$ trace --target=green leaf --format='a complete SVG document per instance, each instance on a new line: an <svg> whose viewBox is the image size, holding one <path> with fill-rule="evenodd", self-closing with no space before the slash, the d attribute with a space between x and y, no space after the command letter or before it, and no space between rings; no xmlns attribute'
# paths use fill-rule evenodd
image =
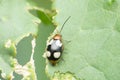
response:
<svg viewBox="0 0 120 80"><path fill-rule="evenodd" d="M54 1L48 0L33 0L35 1L31 0L28 0L28 2L32 5L36 7L44 10L48 10L48 11L52 9L52 7L51 9L52 3Z"/></svg>
<svg viewBox="0 0 120 80"><path fill-rule="evenodd" d="M17 79L22 80L22 76L17 74L18 73L13 73L14 77L15 76L13 80L19 80Z"/></svg>
<svg viewBox="0 0 120 80"><path fill-rule="evenodd" d="M6 78L8 80L12 79L12 75L11 77L14 67L14 60L13 60L16 54L16 50L15 45L25 36L26 36L31 33L32 34L36 35L37 31L37 23L36 25L35 21L39 21L39 20L28 12L29 7L30 7L26 1L27 0L10 0L12 1L6 0L0 0L0 60L1 66L0 64L0 69L2 72L2 77Z"/></svg>
<svg viewBox="0 0 120 80"><path fill-rule="evenodd" d="M15 79L19 80L23 79L21 80L28 78L29 77L31 79L35 78L33 77L35 76L33 70L34 72L34 68L31 66L34 66L34 64L31 65L30 62L31 62L31 58L33 58L32 55L33 54L32 51L32 44L31 43L33 39L33 36L31 35L27 36L29 37L25 37L20 41L19 42L16 46L16 52L17 50L16 58L19 65L20 66L24 66L22 67L18 67L18 65L16 65L14 75L14 80L17 80ZM29 75L25 76L24 72L25 73L29 73ZM28 69L23 68L25 67Z"/></svg>
<svg viewBox="0 0 120 80"><path fill-rule="evenodd" d="M46 63L44 58L42 57L45 50L46 45L46 41L48 37L50 34L51 33L53 32L54 28L54 26L51 19L50 20L50 16L47 14L46 13L46 12L38 10L35 10L36 14L41 20L42 21L40 25L39 23L39 26L38 31L39 29L38 34L36 41L35 53L34 53L35 67L37 69L35 69L37 77L38 80L48 80L50 79L46 76L45 69L45 63Z"/></svg>
<svg viewBox="0 0 120 80"><path fill-rule="evenodd" d="M59 13L59 14L56 15L56 20L59 24L58 28L56 30L60 31L60 29L62 25L69 16L71 16L71 18L67 22L64 27L61 33L63 41L64 46L64 50L62 54L62 58L63 60L59 59L61 60L54 66L47 64L46 71L47 71L49 76L54 79L55 73L59 71L61 73L71 72L71 73L75 74L75 76L81 80L119 80L120 78L119 73L120 75L120 69L119 71L120 65L120 38L120 0L71 0L66 0L62 1L60 0L56 0L54 5ZM64 40L70 41L70 43L69 43ZM57 80L61 80L63 78L61 78Z"/></svg>
<svg viewBox="0 0 120 80"><path fill-rule="evenodd" d="M31 59L32 50L32 46L31 42L33 38L31 34L30 36L24 38L18 43L16 47L17 49L17 53L16 58L19 64L23 65L22 66L26 64L28 61L29 63L30 57Z"/></svg>
<svg viewBox="0 0 120 80"><path fill-rule="evenodd" d="M45 71L45 63L46 63L44 58L42 57L45 50L46 41L48 37L53 30L54 30L54 26L52 22L53 18L53 14L54 15L57 13L53 10L52 9L52 1L48 0L35 0L34 2L32 1L30 2L31 4L32 5L38 8L36 9L31 9L30 12L31 13L35 16L39 18L41 20L41 24L40 22L38 30L38 35L36 39L36 44L34 58L35 63L35 67L36 69L35 68L36 75L38 80L49 80L49 79L46 74Z"/></svg>
<svg viewBox="0 0 120 80"><path fill-rule="evenodd" d="M74 76L75 75L69 72L65 73L55 72L54 77L53 75L53 80L77 80L75 79L80 80L78 79Z"/></svg>

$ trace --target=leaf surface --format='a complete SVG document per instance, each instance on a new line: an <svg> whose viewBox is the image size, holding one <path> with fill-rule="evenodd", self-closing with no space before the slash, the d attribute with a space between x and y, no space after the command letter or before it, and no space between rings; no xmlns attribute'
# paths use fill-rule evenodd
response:
<svg viewBox="0 0 120 80"><path fill-rule="evenodd" d="M28 36L29 33L30 35L30 33L34 35L36 35L37 31L37 23L36 25L35 21L39 21L39 20L28 12L29 6L27 2L25 1L27 0L10 0L12 1L6 0L0 0L0 61L1 65L0 66L0 70L1 70L3 74L1 74L5 77L7 77L6 79L10 80L12 76L9 75L13 72L14 64L13 58L14 58L16 54L16 50L15 46L24 36Z"/></svg>
<svg viewBox="0 0 120 80"><path fill-rule="evenodd" d="M62 25L69 16L71 16L71 18L67 22L64 27L61 33L64 45L64 50L62 54L63 62L61 59L59 62L56 66L52 66L49 64L47 64L46 72L47 71L49 76L52 78L55 72L59 71L63 73L69 72L74 73L77 78L80 78L80 80L119 80L120 78L120 69L119 71L120 63L120 44L120 0L75 0L77 1L71 0L66 0L62 1L60 0L56 0L54 4L58 12L56 16L56 20L59 24L59 25L57 29L59 32ZM68 43L64 40L70 41L70 43ZM63 79L61 78L62 79L57 79L59 80Z"/></svg>

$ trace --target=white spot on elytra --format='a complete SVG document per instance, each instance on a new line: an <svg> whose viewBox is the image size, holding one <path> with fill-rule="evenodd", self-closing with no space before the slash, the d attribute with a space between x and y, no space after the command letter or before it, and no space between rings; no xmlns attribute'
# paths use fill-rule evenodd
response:
<svg viewBox="0 0 120 80"><path fill-rule="evenodd" d="M55 52L54 54L54 58L59 58L61 54L60 52Z"/></svg>
<svg viewBox="0 0 120 80"><path fill-rule="evenodd" d="M48 57L52 56L51 55L51 54L48 50L46 53L47 58Z"/></svg>

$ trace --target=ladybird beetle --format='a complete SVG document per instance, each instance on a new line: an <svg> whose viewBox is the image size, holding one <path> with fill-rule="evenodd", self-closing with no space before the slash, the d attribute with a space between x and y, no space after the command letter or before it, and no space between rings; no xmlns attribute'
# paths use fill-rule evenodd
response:
<svg viewBox="0 0 120 80"><path fill-rule="evenodd" d="M61 34L60 34L65 24L69 19L71 16L69 16L66 20L62 26L62 28L61 28L59 33L55 34L52 39L48 42L46 50L46 56L48 60L53 66L56 65L56 64L59 60L62 54L63 50L62 36Z"/></svg>

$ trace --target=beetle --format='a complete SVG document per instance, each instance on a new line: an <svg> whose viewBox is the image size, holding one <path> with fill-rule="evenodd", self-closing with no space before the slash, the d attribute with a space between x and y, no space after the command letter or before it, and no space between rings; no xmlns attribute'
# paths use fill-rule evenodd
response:
<svg viewBox="0 0 120 80"><path fill-rule="evenodd" d="M46 52L46 56L48 60L53 66L56 65L56 64L59 60L61 56L63 51L63 47L62 38L61 32L65 24L70 18L72 16L69 16L65 21L62 26L59 32L60 33L55 34L52 38L51 40L50 38L50 42L49 40L47 45Z"/></svg>

